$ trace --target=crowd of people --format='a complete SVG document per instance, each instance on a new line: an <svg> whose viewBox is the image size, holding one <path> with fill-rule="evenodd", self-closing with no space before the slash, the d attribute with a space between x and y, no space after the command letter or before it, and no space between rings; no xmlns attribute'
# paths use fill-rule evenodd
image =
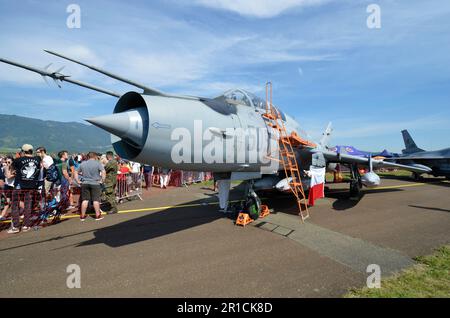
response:
<svg viewBox="0 0 450 318"><path fill-rule="evenodd" d="M34 222L32 214L34 210L45 211L45 206L52 202L63 212L75 208L74 197L75 190L79 189L79 209L81 222L86 219L86 212L91 204L95 212L95 221L103 219L102 208L109 214L117 213L117 202L125 191L129 191L129 184L141 185L142 177L145 184L144 188L148 190L152 187L154 167L124 160L110 152L103 154L92 152L85 154L71 154L66 149L59 152L53 157L49 155L44 147L33 148L31 144L24 144L14 156L0 156L0 182L1 208L0 221L5 221L10 215L11 219L11 226L7 233L16 233L29 231ZM159 169L160 187L166 189L169 182L170 169ZM116 188L122 181L126 186L118 192ZM23 217L22 226L20 221Z"/></svg>

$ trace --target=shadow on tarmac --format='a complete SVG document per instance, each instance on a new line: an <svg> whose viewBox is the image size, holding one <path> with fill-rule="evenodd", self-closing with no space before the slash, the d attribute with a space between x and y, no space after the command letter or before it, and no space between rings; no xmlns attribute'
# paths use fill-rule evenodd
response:
<svg viewBox="0 0 450 318"><path fill-rule="evenodd" d="M450 213L450 209L446 209L430 207L421 206L413 205L408 205L411 207L421 209L433 210L434 211L445 212Z"/></svg>
<svg viewBox="0 0 450 318"><path fill-rule="evenodd" d="M210 223L222 218L227 218L227 216L219 212L219 205L210 203L217 203L217 199L206 198L184 203L174 207L149 214L94 231L95 238L76 245L78 247L99 244L104 244L111 247L119 247L144 241L167 235L205 224ZM242 199L243 186L237 186L230 191L230 200ZM185 207L185 205L194 205Z"/></svg>
<svg viewBox="0 0 450 318"><path fill-rule="evenodd" d="M357 206L361 202L365 195L373 193L379 193L394 192L405 191L402 189L387 189L375 190L366 189L362 191L360 197L354 198L350 197L349 191L344 191L340 190L335 192L332 190L326 191L326 197L336 199L332 205L333 209L337 211L343 211L351 209Z"/></svg>
<svg viewBox="0 0 450 318"><path fill-rule="evenodd" d="M218 211L218 205L200 205L206 200L195 200L186 204L199 204L198 208L192 207L175 207L149 214L94 231L95 238L77 245L77 247L99 244L104 244L113 247L117 247L132 244L167 235L212 222L223 217Z"/></svg>
<svg viewBox="0 0 450 318"><path fill-rule="evenodd" d="M30 243L19 245L2 249L0 249L0 252L19 248L24 247L26 247L39 244L44 243L61 240L67 238L76 236L88 233L93 232L93 230L87 230L89 231L85 231L73 234L65 235L61 235L44 240ZM18 234L13 234L16 235Z"/></svg>

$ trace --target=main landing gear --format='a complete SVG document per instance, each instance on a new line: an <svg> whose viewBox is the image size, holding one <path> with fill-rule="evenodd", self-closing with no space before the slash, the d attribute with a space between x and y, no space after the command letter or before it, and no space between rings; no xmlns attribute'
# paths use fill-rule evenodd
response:
<svg viewBox="0 0 450 318"><path fill-rule="evenodd" d="M359 172L357 164L352 164L350 167L351 172L350 191L350 197L353 198L360 198L361 194L362 185L361 176Z"/></svg>
<svg viewBox="0 0 450 318"><path fill-rule="evenodd" d="M262 218L270 214L268 206L262 205L261 200L253 189L253 180L249 182L248 181L246 186L244 200L238 208L238 215L235 224L238 225L245 226L250 223L259 218Z"/></svg>

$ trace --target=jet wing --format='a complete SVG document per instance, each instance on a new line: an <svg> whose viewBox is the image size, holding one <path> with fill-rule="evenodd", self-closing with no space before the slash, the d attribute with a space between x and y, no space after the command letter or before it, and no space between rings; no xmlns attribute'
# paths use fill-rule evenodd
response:
<svg viewBox="0 0 450 318"><path fill-rule="evenodd" d="M368 166L370 165L369 159L367 158L349 155L347 154L339 154L335 152L329 151L321 151L327 161L339 163L355 163ZM371 161L373 168L395 168L409 171L419 173L428 173L432 171L432 169L427 167L418 167L405 165L379 160L372 159Z"/></svg>
<svg viewBox="0 0 450 318"><path fill-rule="evenodd" d="M389 160L401 161L420 160L434 160L447 159L443 156L430 155L428 156L410 156L400 157L390 158Z"/></svg>

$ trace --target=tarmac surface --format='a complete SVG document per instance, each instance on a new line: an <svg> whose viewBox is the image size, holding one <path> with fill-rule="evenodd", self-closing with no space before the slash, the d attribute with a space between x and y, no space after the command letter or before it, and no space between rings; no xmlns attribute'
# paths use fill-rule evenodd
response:
<svg viewBox="0 0 450 318"><path fill-rule="evenodd" d="M296 204L289 195L263 195L263 203L274 209L274 213L245 227L236 226L232 220L219 213L215 192L203 185L194 185L187 188L153 189L145 193L143 201L135 200L119 205L121 214L109 215L99 222L91 218L83 223L73 214L58 224L21 234L9 235L4 231L0 232L0 297L340 297L352 287L364 287L369 273L365 271L369 264L379 264L384 277L412 265L414 256L430 254L435 248L450 243L450 182L431 178L422 183L403 178L383 178L383 186L374 190L365 190L361 200L349 200L345 184L331 184L327 199L316 201L316 206L310 209L311 216L303 225L296 213ZM71 264L79 265L81 272L81 288L68 289L66 282L70 274L66 268ZM239 198L241 193L239 186L232 191L232 198Z"/></svg>

